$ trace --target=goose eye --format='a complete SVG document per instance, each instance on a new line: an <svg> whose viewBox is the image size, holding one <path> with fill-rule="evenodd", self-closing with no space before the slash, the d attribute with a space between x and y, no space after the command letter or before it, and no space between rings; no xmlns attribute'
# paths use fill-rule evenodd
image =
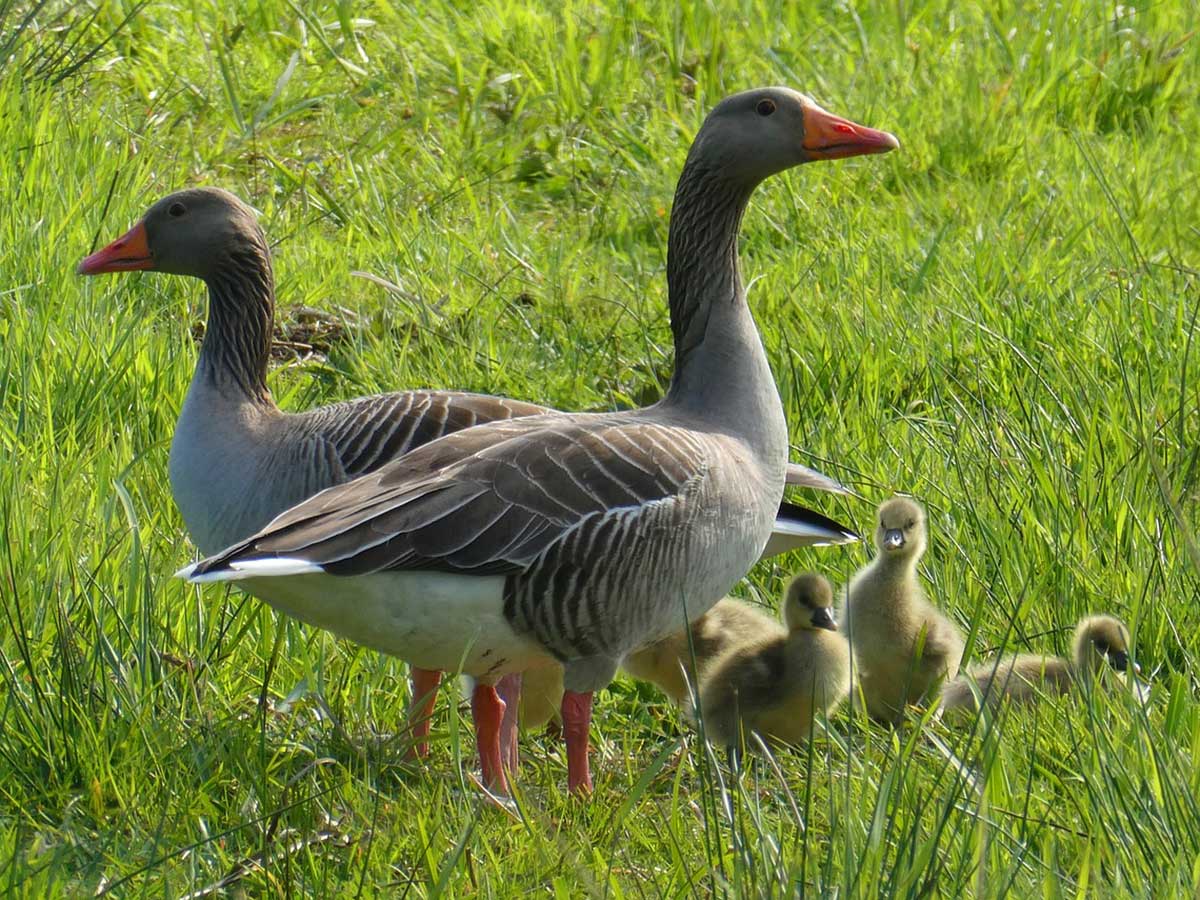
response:
<svg viewBox="0 0 1200 900"><path fill-rule="evenodd" d="M168 208L168 214L173 217L180 217L184 215L186 211L186 209L183 204L179 202L175 202Z"/></svg>
<svg viewBox="0 0 1200 900"><path fill-rule="evenodd" d="M756 111L759 115L764 117L769 116L774 113L776 109L776 105L774 101L767 98L759 100L756 106Z"/></svg>

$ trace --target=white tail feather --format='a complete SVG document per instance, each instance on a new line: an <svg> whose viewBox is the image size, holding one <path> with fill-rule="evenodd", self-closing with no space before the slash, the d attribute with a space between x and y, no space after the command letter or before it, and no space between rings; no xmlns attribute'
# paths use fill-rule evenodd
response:
<svg viewBox="0 0 1200 900"><path fill-rule="evenodd" d="M762 559L802 547L829 546L856 542L860 539L853 534L815 524L777 518L771 536L761 554Z"/></svg>
<svg viewBox="0 0 1200 900"><path fill-rule="evenodd" d="M285 558L266 558L231 562L227 567L197 575L192 575L199 564L186 566L175 573L176 577L184 578L193 583L206 583L262 577L276 577L294 575L322 573L325 569L315 564L301 559Z"/></svg>

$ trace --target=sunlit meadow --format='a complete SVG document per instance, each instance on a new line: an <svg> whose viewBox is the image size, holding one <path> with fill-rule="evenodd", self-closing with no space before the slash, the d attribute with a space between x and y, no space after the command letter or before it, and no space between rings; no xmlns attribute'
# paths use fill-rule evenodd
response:
<svg viewBox="0 0 1200 900"><path fill-rule="evenodd" d="M0 1L0 658L0 891L16 896L710 896L1191 896L1200 884L1200 725L1194 657L1200 649L1200 330L1199 12L1187 2L813 2L402 3L297 0L65 3ZM578 409L611 409L656 400L671 370L663 265L673 183L705 110L730 91L778 82L809 92L830 110L898 135L900 152L795 170L763 186L746 217L741 248L750 297L789 417L794 455L853 486L856 498L796 497L868 533L877 502L901 490L928 504L932 544L920 568L931 595L966 631L971 661L1004 649L1065 653L1080 615L1108 610L1130 623L1149 701L1116 688L1011 711L957 730L929 717L890 731L842 711L811 744L734 773L722 754L707 753L656 689L621 678L598 697L594 731L595 795L587 805L564 795L565 760L557 740L528 734L513 816L479 802L467 710L453 684L439 703L429 764L405 766L406 666L284 619L235 590L190 587L170 575L194 555L166 482L167 447L195 360L206 298L199 283L150 273L80 280L77 260L125 230L157 197L186 184L224 185L255 205L274 245L281 329L271 387L285 409L406 386L460 387ZM752 570L738 594L771 606L788 572L813 566L842 584L870 553L858 546L786 556Z"/></svg>

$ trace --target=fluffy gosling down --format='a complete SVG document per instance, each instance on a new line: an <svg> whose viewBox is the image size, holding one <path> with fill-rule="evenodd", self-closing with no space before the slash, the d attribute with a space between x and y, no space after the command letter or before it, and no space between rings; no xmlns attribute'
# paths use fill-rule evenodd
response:
<svg viewBox="0 0 1200 900"><path fill-rule="evenodd" d="M692 686L699 684L710 665L733 647L772 637L783 637L788 633L779 621L736 599L725 597L687 628L629 654L620 667L631 676L655 684L676 704L681 705L690 699ZM562 666L551 665L528 670L524 673L520 706L520 727L529 730L545 723L557 714L563 691Z"/></svg>
<svg viewBox="0 0 1200 900"><path fill-rule="evenodd" d="M1129 657L1131 644L1127 627L1119 620L1107 614L1083 618L1075 628L1072 659L1032 654L1023 654L977 665L944 687L941 704L945 710L977 712L982 703L994 708L1006 701L1033 703L1045 695L1062 695L1078 689L1082 681L1101 677L1107 668L1126 674L1131 664Z"/></svg>
<svg viewBox="0 0 1200 900"><path fill-rule="evenodd" d="M849 645L838 632L833 612L833 589L823 576L806 572L793 578L786 590L783 606L786 633L761 635L757 639L739 642L701 674L700 707L708 739L716 745L739 746L739 729L746 734L756 733L766 740L796 744L810 737L816 712L830 713L849 694L851 683L851 661Z"/></svg>
<svg viewBox="0 0 1200 900"><path fill-rule="evenodd" d="M689 630L679 632L630 654L623 663L624 670L636 678L654 683L676 704L682 704L690 699L692 685L699 685L714 662L734 647L766 638L784 636L787 632L778 620L742 602L726 597L694 623Z"/></svg>
<svg viewBox="0 0 1200 900"><path fill-rule="evenodd" d="M965 642L956 626L928 601L917 576L917 563L926 549L927 535L924 509L912 499L897 497L883 503L878 509L875 543L878 552L874 559L854 576L849 585L840 618L853 650L859 684L867 711L875 718L889 722L899 722L907 705L929 697L943 681L955 678Z"/></svg>

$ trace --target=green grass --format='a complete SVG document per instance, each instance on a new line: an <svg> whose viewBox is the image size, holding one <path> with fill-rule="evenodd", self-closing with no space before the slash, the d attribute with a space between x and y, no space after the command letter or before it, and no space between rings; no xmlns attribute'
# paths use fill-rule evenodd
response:
<svg viewBox="0 0 1200 900"><path fill-rule="evenodd" d="M761 896L1190 896L1200 885L1200 729L1194 656L1200 648L1200 331L1200 197L1197 15L1184 3L1152 2L1121 15L1092 2L766 4L566 3L560 12L505 0L425 5L259 0L237 12L220 3L19 4L0 2L0 703L0 891L14 895L180 896L210 887L232 895ZM1126 618L1154 692L1145 709L1120 692L1016 711L961 733L934 722L889 732L841 713L812 745L736 776L700 748L653 689L620 680L597 701L594 802L566 798L561 748L538 735L526 738L518 823L476 802L470 728L453 687L440 703L432 759L420 772L402 766L406 667L279 618L237 592L189 588L169 575L194 554L167 489L166 449L196 354L188 330L205 312L198 284L152 274L83 281L71 273L83 254L121 233L158 196L188 183L223 184L255 203L275 244L280 304L332 310L351 324L324 361L280 366L271 380L287 409L402 386L456 386L588 410L654 400L670 370L663 262L670 197L690 139L707 109L726 92L768 82L807 90L833 111L898 134L901 153L793 171L760 190L747 217L741 250L751 298L788 412L796 454L853 484L864 497L822 506L865 531L877 501L899 490L928 503L933 541L922 568L932 595L968 630L974 659L1001 647L1067 651L1073 621L1093 610ZM770 602L791 568L817 566L841 583L867 556L855 547L759 565L741 592Z"/></svg>

